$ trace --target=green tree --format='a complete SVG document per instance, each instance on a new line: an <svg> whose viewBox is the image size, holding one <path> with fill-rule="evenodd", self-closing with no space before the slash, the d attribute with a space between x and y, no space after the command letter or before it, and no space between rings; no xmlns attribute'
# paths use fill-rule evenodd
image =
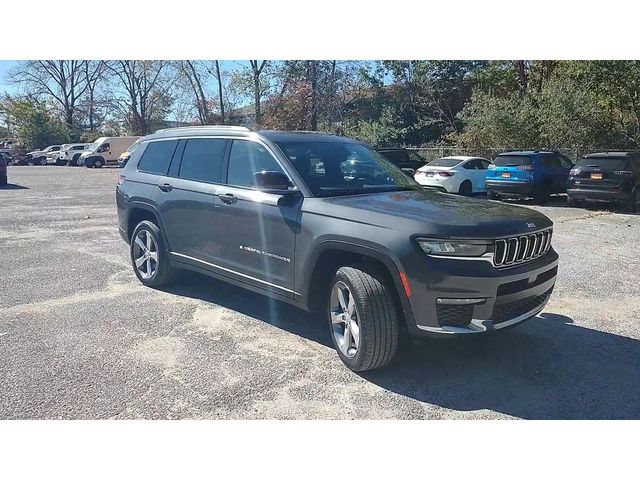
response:
<svg viewBox="0 0 640 480"><path fill-rule="evenodd" d="M68 127L54 115L45 103L33 98L16 99L7 95L3 100L1 107L5 115L9 118L18 141L28 149L42 148L52 144L60 144L68 142L70 133Z"/></svg>

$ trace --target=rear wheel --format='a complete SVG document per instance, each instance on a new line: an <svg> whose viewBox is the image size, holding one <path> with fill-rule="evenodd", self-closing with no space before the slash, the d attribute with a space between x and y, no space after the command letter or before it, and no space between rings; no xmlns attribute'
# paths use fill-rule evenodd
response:
<svg viewBox="0 0 640 480"><path fill-rule="evenodd" d="M624 210L630 213L640 212L640 190L638 187L632 194L630 198L624 206Z"/></svg>
<svg viewBox="0 0 640 480"><path fill-rule="evenodd" d="M399 332L396 310L389 288L378 278L360 269L352 267L341 267L332 280L328 308L328 319L334 345L339 356L348 368L354 371L364 371L383 367L391 361L397 349Z"/></svg>
<svg viewBox="0 0 640 480"><path fill-rule="evenodd" d="M549 191L547 187L545 186L540 186L534 193L534 200L536 204L542 205L546 203L548 201L549 197Z"/></svg>
<svg viewBox="0 0 640 480"><path fill-rule="evenodd" d="M166 284L171 281L174 271L169 262L167 250L164 245L161 233L157 225L149 221L142 221L136 227L131 238L130 253L132 264L134 271L140 282L149 287L158 287Z"/></svg>
<svg viewBox="0 0 640 480"><path fill-rule="evenodd" d="M465 196L470 196L472 193L472 185L470 181L468 180L464 180L466 181L463 181L459 188L459 194Z"/></svg>

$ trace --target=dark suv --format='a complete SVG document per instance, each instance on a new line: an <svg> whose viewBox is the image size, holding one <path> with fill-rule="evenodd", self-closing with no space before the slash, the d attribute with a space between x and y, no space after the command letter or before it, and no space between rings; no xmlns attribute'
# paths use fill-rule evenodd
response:
<svg viewBox="0 0 640 480"><path fill-rule="evenodd" d="M394 356L401 330L414 335L455 336L499 330L531 318L543 309L555 285L558 257L551 246L552 222L544 215L530 209L428 191L368 147L353 140L325 134L293 132L252 131L239 127L200 127L162 130L144 138L119 177L116 193L120 233L129 245L134 272L142 283L155 288L169 281L175 268L191 269L309 310L324 310L337 352L348 368L359 371L385 366Z"/></svg>
<svg viewBox="0 0 640 480"><path fill-rule="evenodd" d="M606 202L616 203L631 212L640 211L640 152L606 152L588 154L578 160L575 168L571 170L567 192L569 205L576 206L586 201Z"/></svg>
<svg viewBox="0 0 640 480"><path fill-rule="evenodd" d="M379 148L375 150L389 161L401 169L409 175L413 177L418 169L426 165L426 160L415 152L404 148Z"/></svg>
<svg viewBox="0 0 640 480"><path fill-rule="evenodd" d="M9 162L8 160L10 157L4 153L0 153L0 186L7 185L8 180L7 173L7 166Z"/></svg>

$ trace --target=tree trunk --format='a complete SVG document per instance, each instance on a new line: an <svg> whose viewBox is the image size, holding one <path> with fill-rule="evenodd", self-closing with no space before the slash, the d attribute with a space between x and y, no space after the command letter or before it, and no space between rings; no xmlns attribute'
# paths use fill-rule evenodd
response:
<svg viewBox="0 0 640 480"><path fill-rule="evenodd" d="M221 118L221 122L224 126L225 122L225 113L223 97L223 90L222 81L219 64L219 60L215 60L216 74L217 81L218 85L218 93L220 106Z"/></svg>
<svg viewBox="0 0 640 480"><path fill-rule="evenodd" d="M310 61L309 70L310 79L311 87L311 107L310 124L310 128L313 132L317 130L317 76L316 61Z"/></svg>

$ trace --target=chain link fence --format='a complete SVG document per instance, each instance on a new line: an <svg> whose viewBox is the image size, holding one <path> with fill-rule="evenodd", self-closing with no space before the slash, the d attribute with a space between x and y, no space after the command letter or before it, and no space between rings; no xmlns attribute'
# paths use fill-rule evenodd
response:
<svg viewBox="0 0 640 480"><path fill-rule="evenodd" d="M500 153L508 151L545 150L538 148L496 148L474 149L466 149L461 147L451 146L426 146L422 147L407 147L408 150L414 151L424 158L429 162L438 158L449 156L457 156L461 155L468 156L477 156L491 160ZM582 156L588 153L592 153L621 150L616 148L608 149L593 149L577 147L571 148L552 149L561 153L574 162Z"/></svg>

